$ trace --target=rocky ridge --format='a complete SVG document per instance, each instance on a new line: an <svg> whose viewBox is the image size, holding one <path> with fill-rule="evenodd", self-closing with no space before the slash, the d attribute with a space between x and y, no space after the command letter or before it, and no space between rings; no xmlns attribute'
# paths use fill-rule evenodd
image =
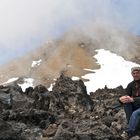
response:
<svg viewBox="0 0 140 140"><path fill-rule="evenodd" d="M118 98L122 95L124 91L123 87L120 86L114 89L109 89L106 87L103 89L99 89L95 92L88 95L84 84L82 80L73 81L72 79L62 74L56 81L53 87L52 91L48 91L46 87L42 85L39 85L34 88L28 87L24 93L18 85L13 84L6 86L1 85L0 90L0 140L123 140L120 136L122 132L126 127L126 121L125 114L122 107L118 105ZM130 139L140 139L138 135L137 137Z"/></svg>

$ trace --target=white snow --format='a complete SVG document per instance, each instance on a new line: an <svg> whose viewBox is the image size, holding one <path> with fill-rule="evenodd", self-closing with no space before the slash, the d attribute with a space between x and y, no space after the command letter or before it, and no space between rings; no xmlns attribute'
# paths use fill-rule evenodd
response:
<svg viewBox="0 0 140 140"><path fill-rule="evenodd" d="M90 80L86 82L84 82L87 87L87 91L88 93L96 91L99 88L104 88L105 86L105 85L109 88L114 88L121 85L125 88L130 81L133 80L131 74L131 68L134 66L139 66L138 64L128 61L124 60L122 57L103 49L99 49L101 50L97 50L96 49L97 53L94 57L97 59L97 63L101 65L101 68L96 70L92 70L86 69L84 69L93 72L88 74L87 74L81 77ZM93 73L94 72L96 73Z"/></svg>
<svg viewBox="0 0 140 140"><path fill-rule="evenodd" d="M25 92L26 88L30 87L34 87L33 84L34 79L30 78L24 78L24 83L22 84L18 84L22 89L23 92Z"/></svg>
<svg viewBox="0 0 140 140"><path fill-rule="evenodd" d="M24 80L23 84L18 84L22 89L23 93L26 89L26 88L30 87L34 87L33 84L34 79L30 78L24 78ZM19 77L15 77L11 78L6 82L0 84L1 85L5 85L9 83L11 83L19 79Z"/></svg>
<svg viewBox="0 0 140 140"><path fill-rule="evenodd" d="M54 83L53 84L52 83L48 89L48 91L52 91L52 90Z"/></svg>
<svg viewBox="0 0 140 140"><path fill-rule="evenodd" d="M41 59L40 59L36 61L32 61L31 68L32 66L32 68L40 65L42 61Z"/></svg>
<svg viewBox="0 0 140 140"><path fill-rule="evenodd" d="M81 78L73 76L72 79L73 80L79 80Z"/></svg>
<svg viewBox="0 0 140 140"><path fill-rule="evenodd" d="M0 84L1 85L5 85L9 83L13 82L19 79L18 77L13 77L15 78L11 78L6 82Z"/></svg>

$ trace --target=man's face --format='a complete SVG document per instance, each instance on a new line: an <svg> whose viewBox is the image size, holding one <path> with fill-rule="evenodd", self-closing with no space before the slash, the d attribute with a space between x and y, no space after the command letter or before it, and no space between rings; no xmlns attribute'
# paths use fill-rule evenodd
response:
<svg viewBox="0 0 140 140"><path fill-rule="evenodd" d="M131 73L135 81L136 80L140 80L140 71L134 71Z"/></svg>

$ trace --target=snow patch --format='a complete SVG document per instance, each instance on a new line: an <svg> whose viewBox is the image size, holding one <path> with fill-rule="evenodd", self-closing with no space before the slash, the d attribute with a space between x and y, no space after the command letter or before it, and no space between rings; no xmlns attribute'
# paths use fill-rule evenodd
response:
<svg viewBox="0 0 140 140"><path fill-rule="evenodd" d="M133 80L131 74L131 68L134 66L140 66L140 65L137 64L129 61L124 60L124 58L115 54L116 53L110 53L112 52L102 49L98 50L96 50L97 54L94 56L97 60L97 63L100 64L101 68L96 70L89 70L94 72L96 73L90 73L83 76L82 77L82 78L89 79L89 81L84 82L87 87L87 91L88 93L96 91L99 88L103 88L106 86L109 88L116 88L116 87L121 85L125 88L129 82L130 82ZM84 70L88 70L90 69L86 69Z"/></svg>
<svg viewBox="0 0 140 140"><path fill-rule="evenodd" d="M79 80L81 78L73 76L72 79L73 80Z"/></svg>
<svg viewBox="0 0 140 140"><path fill-rule="evenodd" d="M18 84L22 89L23 92L25 92L26 88L30 87L34 87L33 84L34 79L30 78L24 78L24 80L23 84Z"/></svg>
<svg viewBox="0 0 140 140"><path fill-rule="evenodd" d="M41 59L40 59L36 61L32 61L31 67L34 68L32 67L36 67L40 65L42 61Z"/></svg>
<svg viewBox="0 0 140 140"><path fill-rule="evenodd" d="M11 78L6 82L0 84L1 85L5 85L9 83L13 82L19 79L19 77L15 77Z"/></svg>

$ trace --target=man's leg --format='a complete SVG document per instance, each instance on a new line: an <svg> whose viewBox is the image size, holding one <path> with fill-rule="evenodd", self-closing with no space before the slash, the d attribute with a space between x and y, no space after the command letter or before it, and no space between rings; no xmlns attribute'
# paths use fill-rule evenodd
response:
<svg viewBox="0 0 140 140"><path fill-rule="evenodd" d="M137 126L139 122L140 116L140 108L139 108L133 112L130 118L128 126L128 131L132 132L133 133L136 129Z"/></svg>
<svg viewBox="0 0 140 140"><path fill-rule="evenodd" d="M130 119L130 118L133 112L133 107L132 103L125 103L124 105L124 109L126 116L128 124Z"/></svg>
<svg viewBox="0 0 140 140"><path fill-rule="evenodd" d="M128 127L126 131L122 133L121 137L124 139L127 139L133 136L133 131L134 133L133 126L134 128L136 124L132 125L133 124L133 120L132 113L133 115L134 116L138 116L134 114L137 114L135 113L133 114L133 108L134 110L133 105L132 103L125 103L124 106L124 111L125 111L128 124Z"/></svg>

